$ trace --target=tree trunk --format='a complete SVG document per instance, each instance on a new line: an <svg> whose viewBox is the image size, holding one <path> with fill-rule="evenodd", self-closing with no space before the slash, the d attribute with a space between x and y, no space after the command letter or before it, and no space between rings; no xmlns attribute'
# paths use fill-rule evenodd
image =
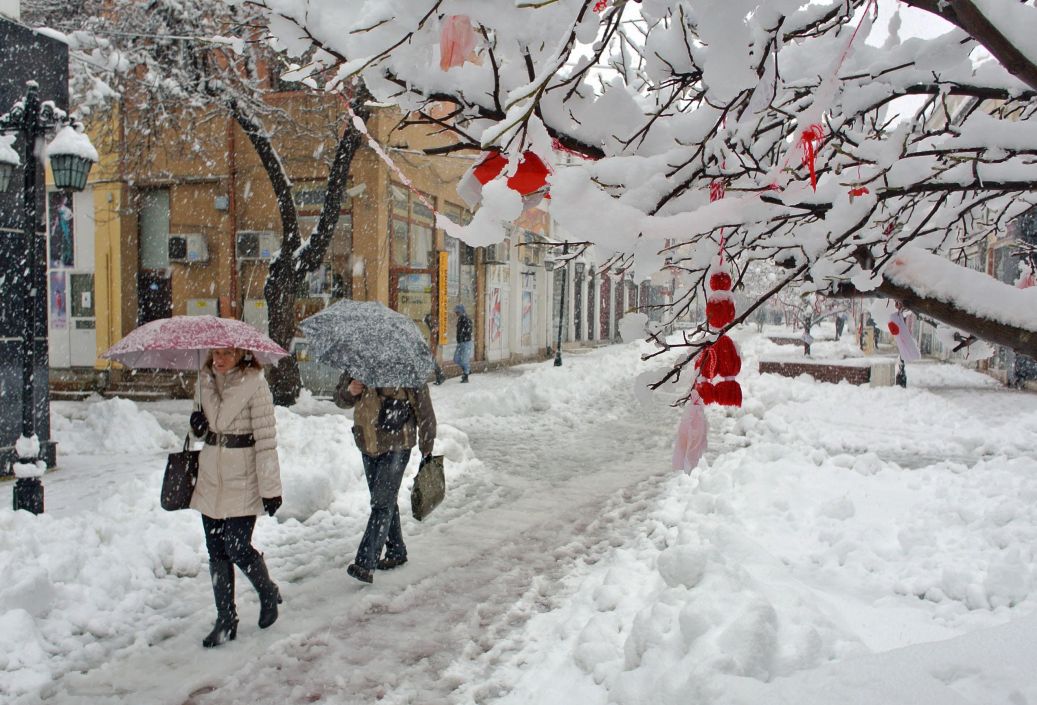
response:
<svg viewBox="0 0 1037 705"><path fill-rule="evenodd" d="M270 272L264 287L264 295L268 309L270 337L281 346L290 350L291 341L295 334L295 301L301 275L297 274L293 257L280 257L271 264ZM269 380L274 403L280 406L289 406L295 403L302 387L301 377L296 358L290 354L280 360L278 364L269 370Z"/></svg>
<svg viewBox="0 0 1037 705"><path fill-rule="evenodd" d="M328 177L325 197L316 231L310 234L303 245L291 183L269 136L257 121L232 104L230 110L254 147L269 178L276 196L283 229L282 248L272 263L263 291L268 309L270 338L288 350L296 332L295 307L296 293L306 274L315 271L322 263L340 217L341 203L352 161L362 142L361 134L347 122L338 144ZM302 383L296 359L290 354L268 372L275 405L288 406L296 402ZM351 102L354 112L366 122L371 114L367 105L370 95L362 83Z"/></svg>

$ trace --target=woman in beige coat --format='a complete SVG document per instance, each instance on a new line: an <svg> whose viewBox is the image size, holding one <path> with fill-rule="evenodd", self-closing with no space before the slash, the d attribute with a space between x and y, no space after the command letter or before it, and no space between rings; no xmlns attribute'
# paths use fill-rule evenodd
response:
<svg viewBox="0 0 1037 705"><path fill-rule="evenodd" d="M270 579L263 556L250 544L257 516L265 511L272 516L282 504L273 399L261 367L249 351L233 348L213 349L199 376L202 412L192 414L191 425L196 435L204 439L205 445L200 455L198 480L191 501L191 507L201 511L217 613L214 629L203 641L203 647L213 647L236 638L237 618L234 596L234 565L238 566L258 592L260 601L259 627L266 628L276 621L281 598L277 586Z"/></svg>

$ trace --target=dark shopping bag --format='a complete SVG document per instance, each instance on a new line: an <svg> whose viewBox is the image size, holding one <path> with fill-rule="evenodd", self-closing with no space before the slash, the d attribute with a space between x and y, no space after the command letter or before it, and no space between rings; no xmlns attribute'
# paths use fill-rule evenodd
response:
<svg viewBox="0 0 1037 705"><path fill-rule="evenodd" d="M444 456L430 456L428 460L421 463L411 491L411 497L412 513L415 519L421 520L428 516L444 499L445 493Z"/></svg>
<svg viewBox="0 0 1037 705"><path fill-rule="evenodd" d="M190 436L185 439L184 449L180 452L169 454L162 484L160 503L163 510L172 511L189 508L190 503L198 476L200 451L189 450Z"/></svg>

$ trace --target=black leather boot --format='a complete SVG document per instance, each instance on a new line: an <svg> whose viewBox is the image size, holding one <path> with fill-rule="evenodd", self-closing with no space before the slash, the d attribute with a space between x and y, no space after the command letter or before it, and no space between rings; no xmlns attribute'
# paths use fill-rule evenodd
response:
<svg viewBox="0 0 1037 705"><path fill-rule="evenodd" d="M235 639L238 621L235 606L234 565L229 561L222 561L210 560L210 571L217 613L216 623L209 635L204 638L202 643L204 647L211 648Z"/></svg>
<svg viewBox="0 0 1037 705"><path fill-rule="evenodd" d="M257 591L260 601L260 613L258 626L265 629L275 623L278 618L278 604L282 602L278 587L270 578L264 559L260 556L250 564L242 566L242 570Z"/></svg>

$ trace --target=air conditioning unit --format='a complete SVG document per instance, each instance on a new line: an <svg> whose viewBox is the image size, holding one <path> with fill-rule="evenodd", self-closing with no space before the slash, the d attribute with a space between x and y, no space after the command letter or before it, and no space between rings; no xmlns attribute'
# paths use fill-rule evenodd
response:
<svg viewBox="0 0 1037 705"><path fill-rule="evenodd" d="M500 265L507 264L506 258L504 260L503 249L498 245L490 245L484 247L484 263L487 264Z"/></svg>
<svg viewBox="0 0 1037 705"><path fill-rule="evenodd" d="M218 316L218 300L214 298L190 298L186 300L185 314L189 316L194 315L203 315Z"/></svg>
<svg viewBox="0 0 1037 705"><path fill-rule="evenodd" d="M191 263L203 263L209 261L209 254L205 235L200 233L170 235L168 241L168 254L170 262Z"/></svg>
<svg viewBox="0 0 1037 705"><path fill-rule="evenodd" d="M238 231L236 238L236 255L238 260L269 260L280 247L280 242L275 233L270 231Z"/></svg>

